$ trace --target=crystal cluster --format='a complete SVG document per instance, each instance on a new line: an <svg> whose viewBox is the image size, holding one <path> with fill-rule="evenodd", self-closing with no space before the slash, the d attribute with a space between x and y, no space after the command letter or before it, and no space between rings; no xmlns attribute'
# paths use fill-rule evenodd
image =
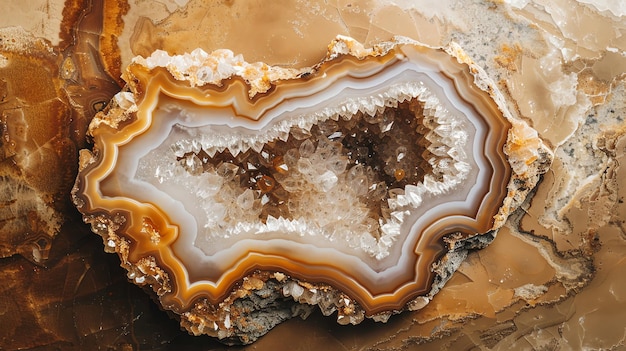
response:
<svg viewBox="0 0 626 351"><path fill-rule="evenodd" d="M412 90L421 94L399 102L397 97L388 97L383 106L363 112L336 114L311 126L291 126L286 137L266 142L258 153L251 147L236 153L227 148L216 152L205 144L194 148L193 140L176 140L168 149L162 147L140 160L138 177L167 192L175 182L184 185L188 197L193 197L204 211L195 245L211 254L210 247L222 238L249 232L260 233L282 230L298 235L319 235L327 240L344 242L349 247L362 250L379 259L386 257L400 230L407 208L420 206L425 192L442 192L454 187L467 173L469 168L463 150L467 140L462 120L437 107L437 99L422 88ZM164 166L162 159L171 159Z"/></svg>

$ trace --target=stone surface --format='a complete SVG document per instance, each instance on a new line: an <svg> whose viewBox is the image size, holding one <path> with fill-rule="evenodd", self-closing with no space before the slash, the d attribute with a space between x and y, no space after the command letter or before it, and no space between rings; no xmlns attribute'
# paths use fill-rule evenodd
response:
<svg viewBox="0 0 626 351"><path fill-rule="evenodd" d="M39 148L50 140L70 140L77 147L85 145L86 122L119 88L119 76L135 54L148 56L158 48L177 55L200 47L209 52L222 47L244 55L248 61L300 68L315 64L325 55L327 43L338 34L349 35L368 45L401 34L436 47L454 41L498 84L510 112L535 128L554 153L554 162L523 209L513 214L490 246L467 257L442 291L422 310L390 317L386 324L365 322L357 326L340 327L315 312L306 319L292 318L246 349L283 348L284 344L341 349L468 349L478 346L488 349L568 349L623 348L624 330L621 322L626 312L623 296L624 209L624 95L624 9L609 1L448 1L436 3L371 1L367 3L299 1L290 6L234 1L215 2L208 5L195 1L129 2L128 6L106 6L111 11L101 15L86 1L71 9L59 1L10 1L0 17L2 30L0 69L3 73L0 90L13 92L0 95L2 111L11 110L9 101L28 102L23 119L29 122L28 134L15 134L15 119L3 113L3 125L11 140L26 139L33 147L24 149L28 157L37 151L64 150L56 146ZM101 254L101 240L88 232L68 205L68 185L54 168L72 169L59 160L77 159L71 152L33 159L45 161L37 170L49 176L38 178L59 185L42 187L19 171L20 156L9 148L4 138L2 143L7 174L3 209L10 213L12 204L33 213L34 218L60 218L55 225L35 236L32 225L39 220L5 224L0 231L4 255L20 254L0 260L3 281L12 282L2 292L0 346L7 349L83 349L87 347L119 349L165 349L172 346L201 349L220 349L208 339L188 336L140 290L125 282L114 255ZM39 74L7 74L15 64L42 62L20 72L43 72ZM102 34L99 21L79 22L83 13L105 18ZM32 239L42 235L47 241L33 251ZM19 197L11 184L18 184L29 195ZM14 87L24 83L26 95L16 96ZM276 304L276 319L289 314ZM87 92L111 92L93 100ZM50 202L50 193L66 200ZM81 126L67 127L69 121L81 121ZM33 137L46 132L60 137ZM76 77L101 77L90 82ZM18 228L14 235L5 228ZM308 314L289 310L292 315Z"/></svg>

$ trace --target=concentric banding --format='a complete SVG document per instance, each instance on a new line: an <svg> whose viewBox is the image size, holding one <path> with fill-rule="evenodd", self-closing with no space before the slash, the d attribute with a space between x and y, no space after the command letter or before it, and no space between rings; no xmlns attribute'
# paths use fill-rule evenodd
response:
<svg viewBox="0 0 626 351"><path fill-rule="evenodd" d="M308 77L276 82L272 91L249 98L246 84L238 79L226 81L223 86L192 87L171 77L163 68L147 70L139 65L130 69L142 90L139 95L137 117L118 130L105 127L92 130L99 159L79 173L77 197L84 199L83 214L126 212L128 219L118 234L132 241L129 259L133 263L146 256L154 256L159 266L167 271L173 282L171 291L161 297L163 304L174 310L184 310L200 297L219 304L237 281L254 270L276 270L306 281L330 284L359 302L369 315L383 311L401 309L409 300L429 292L433 277L431 266L446 252L442 239L446 234L459 233L468 236L488 232L505 196L511 170L503 152L509 126L488 94L475 86L467 67L445 52L412 44L405 44L362 60L348 55L322 63ZM392 105L410 99L419 99L437 123L452 123L456 134L447 138L446 147L459 149L454 164L457 170L443 181L425 177L424 181L405 188L404 197L394 199L390 205L402 218L388 224L382 232L389 235L387 244L375 249L350 246L340 240L331 240L304 224L283 219L271 219L230 236L210 247L196 248L196 237L201 234L202 223L192 213L199 213L196 204L186 202L193 197L185 186L174 182L161 183L153 176L157 167L200 148L212 153L225 149L245 150L281 137L294 125L304 128L330 118L345 118L358 110L365 112L385 103ZM179 174L182 183L188 184L189 177Z"/></svg>

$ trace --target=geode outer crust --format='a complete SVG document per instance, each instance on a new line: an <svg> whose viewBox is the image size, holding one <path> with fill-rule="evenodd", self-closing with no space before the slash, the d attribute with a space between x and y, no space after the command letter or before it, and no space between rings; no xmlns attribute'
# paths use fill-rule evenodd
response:
<svg viewBox="0 0 626 351"><path fill-rule="evenodd" d="M92 123L89 130L95 141L94 151L81 150L80 173L73 191L73 201L96 233L103 237L107 251L118 253L130 279L139 285L151 285L165 307L181 315L181 324L191 333L212 335L230 342L250 343L284 319L309 312L289 302L319 306L326 316L337 311L339 324L358 324L366 316L381 322L405 308L415 311L425 306L445 283L470 250L486 246L509 215L524 200L550 162L552 155L529 126L509 116L501 96L482 71L456 46L436 50L402 37L367 49L350 38L338 37L329 47L327 58L315 67L298 70L250 64L226 51L172 57L160 51L145 59L137 58L124 75L127 86ZM297 207L296 200L309 199L311 187L317 197L337 189L353 189L357 178L366 185L363 192L344 199L360 210L330 223L297 215L313 204ZM450 64L442 64L441 85L421 91L414 79L386 78L386 70L408 62L407 52L432 57L447 56ZM368 132L385 134L405 121L418 131L419 156L397 146L395 156L382 158L383 151L352 135ZM265 246L253 255L231 255L244 261L226 269L215 263L198 263L200 268L190 267L191 257L219 255L213 248L223 246L224 252L255 240L260 233L278 247ZM163 197L147 198L158 192L168 194L176 202L189 198L210 208L196 217L195 235L187 234L175 213L161 210ZM334 262L307 261L293 265L298 254L310 249L313 241L321 244L313 253L332 252L343 267L333 268ZM323 160L327 149L336 150L335 161L313 178L301 165L312 160ZM319 235L293 245L294 256L277 257L289 238L276 232ZM158 143L146 138L143 154L134 158L131 140L151 133L162 136ZM442 198L446 195L467 205L458 217ZM134 184L147 183L141 194L125 195L125 183ZM198 111L214 105L217 122L206 122ZM381 272L407 267L407 253L416 261L409 270L386 275ZM409 243L428 242L406 251L404 238L426 237ZM271 115L281 104L285 100L296 96L295 104ZM441 98L455 93L444 84L462 91L453 103ZM323 95L337 85L347 97ZM229 104L236 112L233 117L218 117ZM366 161L377 157L393 167L386 168ZM371 207L361 205L380 192L382 197ZM387 108L399 110L386 124L384 114ZM366 83L371 75L375 83L360 92L356 85ZM268 319L254 314L262 310L277 311ZM297 94L306 88L319 102ZM431 218L420 231L413 228L423 218ZM150 132L152 115L163 119ZM479 111L475 117L461 117L461 111ZM293 186L293 173L307 180ZM408 167L400 165L405 157L414 159ZM354 270L344 268L352 262L361 262ZM434 231L438 220L448 224ZM350 228L367 228L355 235ZM404 179L415 171L416 180ZM118 159L122 165L118 174L115 169ZM292 164L286 156L297 154ZM373 271L361 276L358 269ZM353 156L364 149L365 157ZM155 166L153 159L166 161ZM378 281L384 290L375 291ZM231 216L235 212L250 218ZM472 155L478 149L485 155ZM263 153L273 154L263 160Z"/></svg>

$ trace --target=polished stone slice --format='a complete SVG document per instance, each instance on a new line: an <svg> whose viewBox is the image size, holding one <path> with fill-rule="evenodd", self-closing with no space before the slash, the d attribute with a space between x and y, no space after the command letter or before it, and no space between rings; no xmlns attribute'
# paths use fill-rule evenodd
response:
<svg viewBox="0 0 626 351"><path fill-rule="evenodd" d="M103 236L108 250L117 251L135 284L151 284L165 307L183 315L182 324L195 334L206 333L223 338L239 333L230 322L232 304L267 284L284 285L283 294L303 303L319 306L326 315L338 310L338 323L359 323L366 316L384 322L395 310L422 308L443 285L471 248L484 247L536 181L550 157L532 129L508 115L497 92L477 67L471 65L457 46L434 50L404 37L367 49L349 37L339 37L331 44L327 58L314 68L286 69L258 63L250 64L225 49L208 54L200 50L174 57L158 51L148 58L138 58L125 74L128 90L118 94L104 114L97 115L89 129L95 140L94 152L81 153L81 171L74 190L75 203L95 232ZM254 279L262 285L241 285L242 279ZM379 136L370 138L370 128Z"/></svg>

